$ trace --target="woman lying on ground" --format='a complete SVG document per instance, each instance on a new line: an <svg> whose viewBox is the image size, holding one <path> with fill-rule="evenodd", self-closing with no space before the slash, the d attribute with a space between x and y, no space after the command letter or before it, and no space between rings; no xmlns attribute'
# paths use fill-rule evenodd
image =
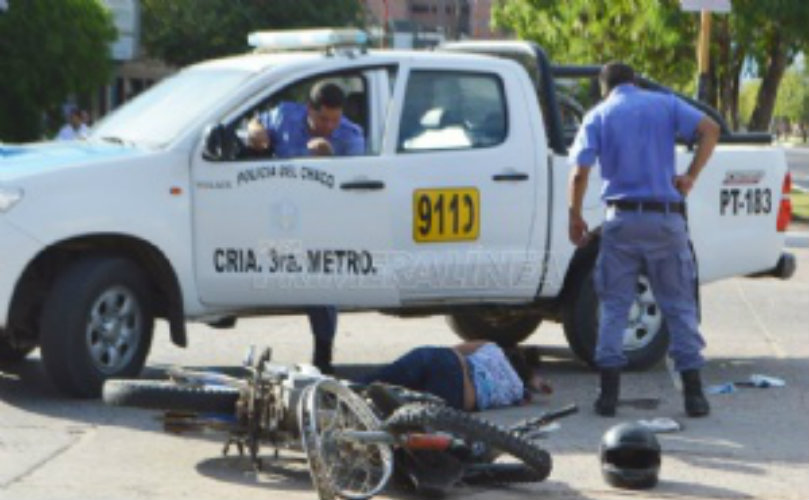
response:
<svg viewBox="0 0 809 500"><path fill-rule="evenodd" d="M530 401L532 394L537 392L548 393L550 388L528 363L523 352L515 347L503 349L493 342L473 341L450 347L425 346L416 348L389 364L362 379L362 383L383 382L433 394L443 398L451 407L471 411L517 405Z"/></svg>

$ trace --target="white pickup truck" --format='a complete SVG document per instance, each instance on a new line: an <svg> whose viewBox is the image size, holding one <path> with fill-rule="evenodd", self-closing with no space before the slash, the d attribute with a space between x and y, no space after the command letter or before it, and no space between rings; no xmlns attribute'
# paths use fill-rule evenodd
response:
<svg viewBox="0 0 809 500"><path fill-rule="evenodd" d="M236 317L297 313L312 305L336 305L344 311L376 310L399 315L445 314L459 336L513 343L526 339L542 320L562 321L571 348L583 361L591 363L597 326L597 304L590 278L599 238L581 250L567 239L567 148L591 92L594 69L552 66L540 48L528 42L454 44L433 52L379 51L334 47L294 51L261 51L194 65L155 86L98 123L87 141L0 146L0 364L13 363L39 346L45 368L58 389L78 397L96 396L106 378L136 376L149 352L155 318L167 318L173 343L186 346L186 321L198 321L221 327L234 326ZM753 273L790 277L795 260L782 250L790 213L787 169L783 152L754 137L728 134L724 137L687 203L701 283ZM301 100L313 82L327 79L340 84L346 93L345 114L362 127L368 148L363 156L278 158L253 154L243 144L248 119L285 101ZM624 342L633 368L653 365L663 357L669 337L650 289L641 279ZM585 203L589 226L597 228L603 215L596 179ZM289 36L256 35L257 44L289 43ZM690 153L684 145L678 153L678 168L685 168ZM338 44L345 32L332 32L324 45Z"/></svg>

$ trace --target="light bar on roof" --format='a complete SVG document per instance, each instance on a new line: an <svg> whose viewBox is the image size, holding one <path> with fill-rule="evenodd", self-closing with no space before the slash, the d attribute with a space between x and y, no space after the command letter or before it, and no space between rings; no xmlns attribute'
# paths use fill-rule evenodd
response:
<svg viewBox="0 0 809 500"><path fill-rule="evenodd" d="M347 46L363 46L367 44L368 38L364 31L356 29L309 29L304 30L259 31L248 34L248 44L260 50L295 50L312 49Z"/></svg>

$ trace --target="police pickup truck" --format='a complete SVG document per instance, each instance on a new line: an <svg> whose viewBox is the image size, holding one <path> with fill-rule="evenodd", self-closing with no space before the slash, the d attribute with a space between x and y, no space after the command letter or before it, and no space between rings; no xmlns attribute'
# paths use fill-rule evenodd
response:
<svg viewBox="0 0 809 500"><path fill-rule="evenodd" d="M186 346L186 321L198 321L221 327L233 326L238 317L302 312L307 305L335 305L345 311L376 310L403 316L444 314L459 336L517 343L531 335L542 320L561 321L572 351L585 362L592 362L597 325L597 302L590 279L599 238L583 249L572 246L567 237L567 150L584 109L593 104L595 68L553 66L538 46L523 42L463 43L428 52L374 51L344 45L362 43L360 31L318 31L299 33L257 33L250 36L255 52L194 65L159 83L96 124L87 141L0 146L0 363L8 365L40 347L44 366L58 389L78 397L97 396L105 378L135 376L145 364L156 317L167 319L173 344ZM738 275L791 275L795 260L782 251L790 215L789 182L784 154L761 137L732 135L724 125L723 139L688 200L688 212L701 283ZM362 128L367 148L363 156L278 158L254 153L245 144L248 121L286 101L302 101L313 83L324 80L338 83L346 94L344 114ZM633 368L648 367L663 358L669 336L648 284L641 278L624 344ZM597 227L603 216L596 179L584 205L589 227ZM691 153L684 143L678 153L678 168L684 169Z"/></svg>

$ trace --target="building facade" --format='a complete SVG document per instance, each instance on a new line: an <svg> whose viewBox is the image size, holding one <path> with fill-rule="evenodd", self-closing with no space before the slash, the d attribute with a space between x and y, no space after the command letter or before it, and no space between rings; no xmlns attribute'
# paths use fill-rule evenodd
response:
<svg viewBox="0 0 809 500"><path fill-rule="evenodd" d="M417 42L419 38L438 38L442 40L505 38L506 34L491 30L491 10L496 0L364 0L368 25L384 27L387 34L387 42L392 42L398 34L412 33ZM418 42L412 46L419 47Z"/></svg>

